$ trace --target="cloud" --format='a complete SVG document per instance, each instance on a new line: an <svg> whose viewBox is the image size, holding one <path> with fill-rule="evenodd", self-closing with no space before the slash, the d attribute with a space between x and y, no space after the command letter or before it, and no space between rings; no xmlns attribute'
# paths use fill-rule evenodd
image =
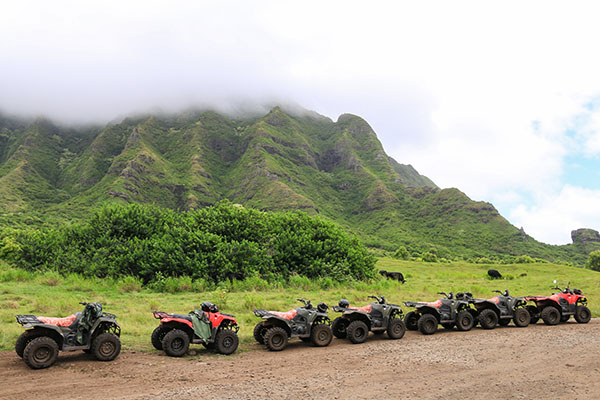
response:
<svg viewBox="0 0 600 400"><path fill-rule="evenodd" d="M525 228L526 232L539 240L549 243L558 244L571 243L570 231L579 228L593 226L600 227L600 191L565 185L557 195L549 196L541 202L531 207L519 205L510 212L509 218L518 226L529 227Z"/></svg>

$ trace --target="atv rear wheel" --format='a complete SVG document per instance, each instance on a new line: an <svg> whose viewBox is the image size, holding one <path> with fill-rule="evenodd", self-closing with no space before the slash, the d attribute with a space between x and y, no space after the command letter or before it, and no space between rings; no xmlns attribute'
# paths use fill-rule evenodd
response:
<svg viewBox="0 0 600 400"><path fill-rule="evenodd" d="M540 317L540 315L539 311L537 307L532 305L529 305L525 307L529 313L531 317L530 324L536 324L538 321Z"/></svg>
<svg viewBox="0 0 600 400"><path fill-rule="evenodd" d="M215 339L215 343L216 351L221 354L227 355L231 354L237 350L239 344L239 340L238 336L234 330L228 329L219 329Z"/></svg>
<svg viewBox="0 0 600 400"><path fill-rule="evenodd" d="M262 323L263 322L259 322L255 327L253 333L254 339L260 344L264 344L264 335L267 329Z"/></svg>
<svg viewBox="0 0 600 400"><path fill-rule="evenodd" d="M387 328L387 335L392 339L400 339L404 336L406 331L406 327L403 321L399 318L395 318L390 320Z"/></svg>
<svg viewBox="0 0 600 400"><path fill-rule="evenodd" d="M575 316L574 315L575 319L578 323L587 323L590 321L591 317L591 313L588 307L586 306L581 305L576 307Z"/></svg>
<svg viewBox="0 0 600 400"><path fill-rule="evenodd" d="M350 341L355 344L363 343L366 339L368 335L369 331L368 327L363 321L357 320L350 323L347 328L347 336Z"/></svg>
<svg viewBox="0 0 600 400"><path fill-rule="evenodd" d="M462 310L464 311L459 312L457 316L456 321L457 330L462 331L468 331L472 329L474 325L474 318L472 314L468 311L466 310Z"/></svg>
<svg viewBox="0 0 600 400"><path fill-rule="evenodd" d="M528 310L524 308L519 308L515 310L513 320L514 324L518 327L525 327L529 325L531 320L531 318L530 314Z"/></svg>
<svg viewBox="0 0 600 400"><path fill-rule="evenodd" d="M423 334L428 335L434 334L437 330L438 326L438 320L434 315L430 314L423 314L418 320L418 327L419 331Z"/></svg>
<svg viewBox="0 0 600 400"><path fill-rule="evenodd" d="M93 340L91 349L94 356L100 361L111 361L115 359L119 354L121 349L121 343L119 338L117 335L109 333L102 333Z"/></svg>
<svg viewBox="0 0 600 400"><path fill-rule="evenodd" d="M152 344L156 350L163 350L162 343L162 341L164 337L172 328L168 328L164 326L160 325L162 326L159 326L152 332L151 339Z"/></svg>
<svg viewBox="0 0 600 400"><path fill-rule="evenodd" d="M413 311L406 313L404 320L405 325L408 330L414 331L418 329L418 322L419 318L417 313Z"/></svg>
<svg viewBox="0 0 600 400"><path fill-rule="evenodd" d="M333 322L331 327L333 334L336 338L343 339L347 338L347 331L346 333L348 322L347 320L341 317L337 317Z"/></svg>
<svg viewBox="0 0 600 400"><path fill-rule="evenodd" d="M313 326L311 330L311 341L314 346L321 347L327 346L332 342L333 336L332 330L330 326L326 324L319 324Z"/></svg>
<svg viewBox="0 0 600 400"><path fill-rule="evenodd" d="M26 346L32 340L36 337L33 333L33 331L24 331L18 338L15 344L15 350L18 356L22 358L23 358L23 354Z"/></svg>
<svg viewBox="0 0 600 400"><path fill-rule="evenodd" d="M541 315L542 319L546 325L556 325L560 322L561 316L559 310L552 306L547 306L542 310Z"/></svg>
<svg viewBox="0 0 600 400"><path fill-rule="evenodd" d="M498 323L501 326L505 326L509 325L509 324L511 320L512 319L507 318L503 318L499 320Z"/></svg>
<svg viewBox="0 0 600 400"><path fill-rule="evenodd" d="M283 328L279 327L271 327L265 332L264 337L264 342L267 348L271 351L280 351L284 349L287 345L288 339L288 334Z"/></svg>
<svg viewBox="0 0 600 400"><path fill-rule="evenodd" d="M57 359L59 350L58 345L54 339L46 336L43 336L32 339L26 346L23 353L23 359L30 368L35 369L40 369L49 367L55 363Z"/></svg>
<svg viewBox="0 0 600 400"><path fill-rule="evenodd" d="M495 328L498 323L498 315L493 310L489 309L484 309L479 315L479 321L483 329L491 329Z"/></svg>
<svg viewBox="0 0 600 400"><path fill-rule="evenodd" d="M162 341L162 345L163 349L168 356L175 357L180 357L186 354L189 348L189 343L190 339L188 334L184 331L180 329L173 329L167 333L166 333Z"/></svg>

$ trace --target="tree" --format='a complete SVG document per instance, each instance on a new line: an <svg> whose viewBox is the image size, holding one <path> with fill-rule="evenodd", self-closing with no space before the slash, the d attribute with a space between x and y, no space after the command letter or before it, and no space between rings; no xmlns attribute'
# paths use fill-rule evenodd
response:
<svg viewBox="0 0 600 400"><path fill-rule="evenodd" d="M597 271L600 271L600 250L597 250L590 253L586 264L587 268Z"/></svg>

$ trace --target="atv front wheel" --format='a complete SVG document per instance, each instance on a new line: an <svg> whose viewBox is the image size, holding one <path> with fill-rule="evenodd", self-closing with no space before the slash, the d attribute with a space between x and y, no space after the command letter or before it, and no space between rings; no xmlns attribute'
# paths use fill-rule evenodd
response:
<svg viewBox="0 0 600 400"><path fill-rule="evenodd" d="M434 334L437 330L438 326L438 320L434 315L430 314L423 314L418 320L418 327L419 331L423 334L428 335Z"/></svg>
<svg viewBox="0 0 600 400"><path fill-rule="evenodd" d="M542 310L541 317L545 324L550 325L556 325L560 322L561 316L559 310L552 306L547 306Z"/></svg>
<svg viewBox="0 0 600 400"><path fill-rule="evenodd" d="M480 323L482 328L487 329L491 329L495 328L498 323L498 316L493 310L489 309L484 309L479 315L479 321Z"/></svg>
<svg viewBox="0 0 600 400"><path fill-rule="evenodd" d="M518 327L525 327L529 325L531 320L531 316L528 310L524 308L519 308L515 310L515 311L513 319L514 324Z"/></svg>
<svg viewBox="0 0 600 400"><path fill-rule="evenodd" d="M332 329L328 325L324 324L319 324L312 327L311 334L311 341L314 346L321 347L327 346L332 342L333 336Z"/></svg>
<svg viewBox="0 0 600 400"><path fill-rule="evenodd" d="M336 338L343 339L347 338L347 333L346 331L348 322L347 321L347 320L341 317L337 317L333 322L331 327L333 334Z"/></svg>
<svg viewBox="0 0 600 400"><path fill-rule="evenodd" d="M575 319L578 323L587 323L590 321L591 317L591 313L588 307L586 306L578 306L576 307L575 316L574 315Z"/></svg>
<svg viewBox="0 0 600 400"><path fill-rule="evenodd" d="M413 311L406 313L404 320L405 325L408 330L414 331L418 329L418 322L419 318L417 313Z"/></svg>
<svg viewBox="0 0 600 400"><path fill-rule="evenodd" d="M37 369L48 368L56 362L58 355L59 348L55 340L46 336L41 336L30 341L26 346L23 353L23 359L30 368Z"/></svg>
<svg viewBox="0 0 600 400"><path fill-rule="evenodd" d="M457 330L462 331L468 331L472 329L474 325L474 318L472 314L468 311L466 310L462 310L464 311L459 312L457 316L456 321Z"/></svg>
<svg viewBox="0 0 600 400"><path fill-rule="evenodd" d="M220 329L216 336L215 340L215 344L217 352L221 354L227 355L231 354L236 351L239 343L239 338L235 331L228 329Z"/></svg>
<svg viewBox="0 0 600 400"><path fill-rule="evenodd" d="M26 346L32 340L36 337L33 333L33 331L24 331L18 338L15 344L15 350L18 356L22 358L23 358L23 354Z"/></svg>
<svg viewBox="0 0 600 400"><path fill-rule="evenodd" d="M391 319L388 325L387 330L387 335L392 339L400 339L404 336L406 331L406 327L403 321L399 318L393 318L395 319Z"/></svg>
<svg viewBox="0 0 600 400"><path fill-rule="evenodd" d="M363 321L357 320L350 323L347 328L347 335L351 342L355 344L363 343L366 339L368 335L369 330L366 324Z"/></svg>
<svg viewBox="0 0 600 400"><path fill-rule="evenodd" d="M163 350L162 343L162 341L164 337L172 328L168 328L162 325L155 328L151 335L151 340L152 344L156 350Z"/></svg>
<svg viewBox="0 0 600 400"><path fill-rule="evenodd" d="M272 327L267 330L264 335L264 342L267 348L271 351L279 351L283 350L286 346L288 341L288 335L286 331L282 328L278 327Z"/></svg>
<svg viewBox="0 0 600 400"><path fill-rule="evenodd" d="M102 333L93 340L91 349L93 354L98 360L103 361L111 361L115 359L119 354L121 349L121 343L119 338L117 335L109 333Z"/></svg>
<svg viewBox="0 0 600 400"><path fill-rule="evenodd" d="M262 323L263 322L259 322L255 327L253 333L254 339L260 344L264 344L264 335L267 329Z"/></svg>
<svg viewBox="0 0 600 400"><path fill-rule="evenodd" d="M189 348L189 335L184 331L180 329L174 329L166 333L162 341L162 345L163 349L168 356L175 357L180 357L186 354Z"/></svg>

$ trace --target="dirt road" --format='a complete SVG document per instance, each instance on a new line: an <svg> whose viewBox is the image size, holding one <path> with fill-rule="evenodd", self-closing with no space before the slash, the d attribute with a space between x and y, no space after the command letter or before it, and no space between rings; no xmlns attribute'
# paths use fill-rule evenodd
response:
<svg viewBox="0 0 600 400"><path fill-rule="evenodd" d="M488 331L477 328L470 332L440 331L432 336L426 337L416 332L408 332L402 340L393 341L383 337L371 337L363 345L353 345L344 340L334 340L329 348L316 348L294 341L284 352L274 353L264 350L262 346L251 345L252 351L228 357L208 355L202 349L196 355L177 360L160 354L123 352L115 362L104 363L91 360L90 356L79 352L62 354L56 365L46 370L31 371L14 352L0 353L0 399L199 399L370 399L391 398L446 399L600 399L600 319L594 319L585 326L573 322L552 327L539 324L525 328L506 327Z"/></svg>

